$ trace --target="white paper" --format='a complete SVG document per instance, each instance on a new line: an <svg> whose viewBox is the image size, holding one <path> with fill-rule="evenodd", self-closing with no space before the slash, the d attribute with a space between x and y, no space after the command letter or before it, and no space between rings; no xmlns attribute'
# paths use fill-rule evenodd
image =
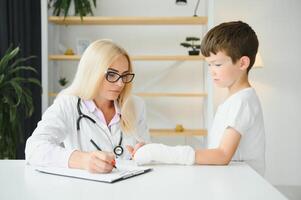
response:
<svg viewBox="0 0 301 200"><path fill-rule="evenodd" d="M125 179L134 176L145 173L151 170L151 168L141 167L140 167L133 165L117 165L117 169L112 169L114 170L110 173L101 174L91 173L85 170L75 169L64 168L44 167L37 167L36 169L37 171L49 174L58 175L77 178L89 180L105 182L112 183L116 181Z"/></svg>

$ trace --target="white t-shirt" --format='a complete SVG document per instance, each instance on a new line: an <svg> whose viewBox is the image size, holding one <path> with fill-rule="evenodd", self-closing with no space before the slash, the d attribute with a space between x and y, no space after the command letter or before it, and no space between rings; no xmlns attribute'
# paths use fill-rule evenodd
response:
<svg viewBox="0 0 301 200"><path fill-rule="evenodd" d="M249 164L255 170L262 175L264 174L265 166L265 135L264 126L263 115L261 107L260 102L254 89L252 88L246 88L234 94L225 100L226 101L219 106L216 113L211 130L208 136L208 149L218 148L226 128L229 127L233 128L241 134L241 137L239 145L232 159L236 161L243 161Z"/></svg>

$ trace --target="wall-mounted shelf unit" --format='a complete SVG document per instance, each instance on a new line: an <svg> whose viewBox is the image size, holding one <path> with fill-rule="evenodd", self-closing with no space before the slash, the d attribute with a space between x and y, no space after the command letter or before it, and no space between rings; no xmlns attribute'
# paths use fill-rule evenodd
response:
<svg viewBox="0 0 301 200"><path fill-rule="evenodd" d="M152 93L148 92L150 93L135 93L135 95L143 97L206 97L207 95L207 93L162 93L150 92Z"/></svg>
<svg viewBox="0 0 301 200"><path fill-rule="evenodd" d="M116 16L110 17L93 16L85 17L84 16L82 21L80 17L70 17L44 16L44 20L48 21L47 26L49 25L52 27L51 34L62 34L62 32L58 32L56 25L61 25L65 27L61 29L64 29L74 25L117 25L122 26L129 25L136 29L137 25L141 26L150 25L159 25L160 27L167 26L183 25L188 27L193 26L201 27L208 24L208 17L204 16L191 17L179 16L165 17L161 16L151 17L131 17L127 16L119 17ZM44 65L46 66L47 70L44 70L44 78L45 76L43 87L45 87L43 95L44 103L44 109L49 106L47 102L51 99L46 99L45 95L52 98L57 96L57 91L48 91L48 81L53 82L52 78L48 80L47 75L48 70L58 70L65 65L65 63L58 63L62 61L67 62L65 61L79 62L81 55L70 55L56 54L57 52L48 53L48 43L46 49L47 54L44 55ZM135 94L144 98L148 98L149 101L153 101L149 98L168 98L165 102L173 98L184 98L177 102L186 102L187 99L196 102L203 98L206 100L200 100L200 107L203 102L208 103L209 96L204 88L204 91L194 92L147 92L143 91ZM186 61L195 63L204 61L203 56L193 56L172 54L172 51L170 55L159 54L149 55L131 55L131 59L134 61L149 61L153 62L164 61L174 61L177 63ZM150 131L151 136L207 136L207 130L200 128L185 128L183 132L179 132L174 129L165 129L157 128L155 129L151 128ZM46 42L48 39L48 30L44 27L44 38L46 35ZM203 83L207 81L202 75L199 76ZM202 123L205 127L207 127L204 121ZM201 67L201 64L193 64ZM47 61L45 61L45 55L48 55L46 57ZM68 66L72 66L72 64L66 64ZM201 114L200 112L200 120L202 120ZM207 115L203 113L203 118ZM79 29L81 28L77 27L75 28Z"/></svg>
<svg viewBox="0 0 301 200"><path fill-rule="evenodd" d="M153 136L205 136L207 135L207 131L203 129L186 129L183 131L179 132L172 129L150 129L150 134Z"/></svg>

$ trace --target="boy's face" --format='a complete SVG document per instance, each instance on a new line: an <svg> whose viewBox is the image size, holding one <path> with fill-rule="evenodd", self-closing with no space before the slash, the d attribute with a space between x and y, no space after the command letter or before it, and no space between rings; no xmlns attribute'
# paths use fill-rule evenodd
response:
<svg viewBox="0 0 301 200"><path fill-rule="evenodd" d="M239 60L235 63L232 63L232 62L231 58L221 51L220 51L216 54L210 53L210 57L205 57L205 59L208 63L209 69L212 76L212 78L215 84L219 87L225 88L226 87L230 89L230 88L236 84L239 84L239 81L243 73L247 74L245 69L244 71L244 66L242 69L241 64L241 60Z"/></svg>

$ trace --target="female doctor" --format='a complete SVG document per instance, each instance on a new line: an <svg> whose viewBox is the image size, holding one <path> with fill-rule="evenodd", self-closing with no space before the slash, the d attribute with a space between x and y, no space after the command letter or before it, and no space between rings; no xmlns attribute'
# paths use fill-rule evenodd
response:
<svg viewBox="0 0 301 200"><path fill-rule="evenodd" d="M145 115L145 107L143 101L137 97L131 96L132 81L135 75L133 71L130 58L126 51L109 40L99 40L92 43L86 50L82 56L74 79L71 85L60 93L51 106L46 110L31 137L27 140L25 152L27 163L34 165L84 169L94 173L107 173L112 171L116 157L124 159L129 159L135 152L140 147L146 142L149 142L149 137Z"/></svg>

